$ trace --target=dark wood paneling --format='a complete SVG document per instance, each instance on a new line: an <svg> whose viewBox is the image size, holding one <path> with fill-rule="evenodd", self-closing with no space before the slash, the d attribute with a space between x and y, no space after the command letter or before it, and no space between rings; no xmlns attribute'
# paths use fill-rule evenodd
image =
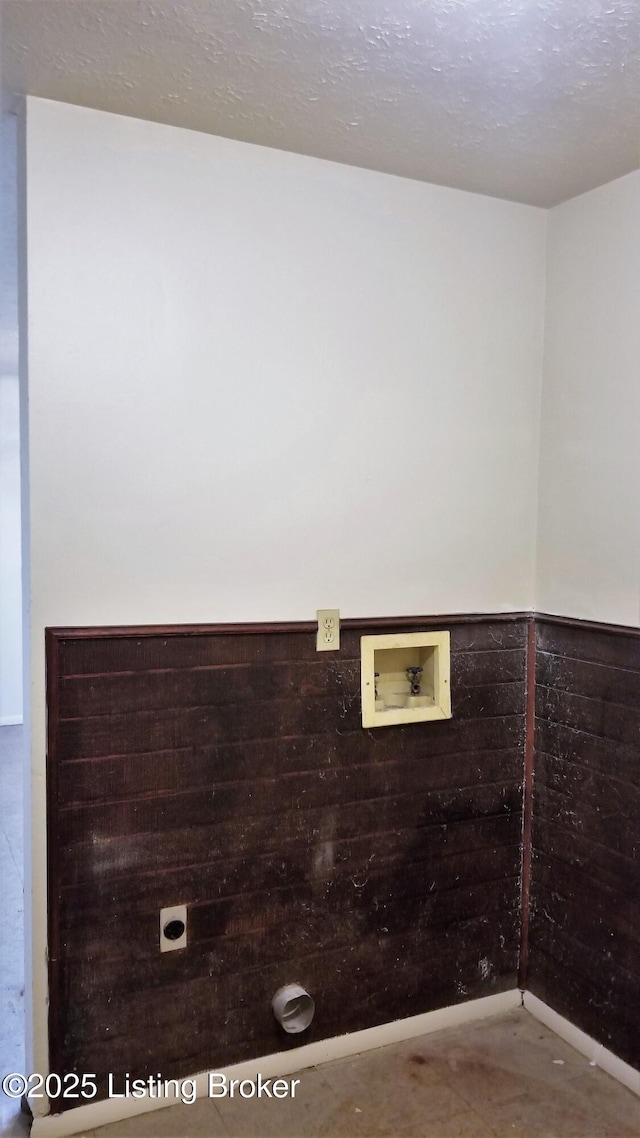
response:
<svg viewBox="0 0 640 1138"><path fill-rule="evenodd" d="M518 977L518 985L522 991L527 988L529 924L531 855L531 839L533 815L534 739L534 729L536 686L536 631L533 618L528 622L527 633L526 664L526 714L524 747L523 796L522 857L521 876L521 924Z"/></svg>
<svg viewBox="0 0 640 1138"><path fill-rule="evenodd" d="M426 959L416 951L416 936L360 936L354 927L357 949L352 940L334 949L274 963L265 960L257 970L212 979L208 974L185 981L179 979L171 989L158 993L149 988L138 996L143 1017L136 1018L130 998L121 1000L112 1011L108 1000L76 1005L67 1022L66 1054L76 1067L85 1059L86 1047L77 1045L87 1032L91 1037L92 1069L100 1073L110 1071L117 1054L120 1068L142 1076L158 1068L166 1078L209 1067L219 1067L247 1057L299 1046L301 1037L287 1037L278 1029L270 1009L271 994L294 975L316 998L316 1018L303 1038L306 1043L332 1035L338 1022L348 1031L358 1030L364 1022L385 1022L390 1004L399 1018L486 994L488 990L501 990L503 976L513 972L516 963L510 934L516 915L504 910L489 922L483 917L430 928L419 937ZM161 1039L161 1068L157 1066Z"/></svg>
<svg viewBox="0 0 640 1138"><path fill-rule="evenodd" d="M583 660L589 663L599 663L613 667L640 671L640 635L638 629L627 627L615 627L608 625L536 615L536 623L538 652L545 652L569 659Z"/></svg>
<svg viewBox="0 0 640 1138"><path fill-rule="evenodd" d="M311 883L314 889L323 888L334 879L336 866L351 882L366 868L371 856L371 841L375 838L375 870L392 867L401 848L414 855L415 862L424 863L478 851L507 849L519 845L519 818L515 812L425 827L418 831L402 827L370 834L358 833L333 842L333 862L328 863L313 856L308 844L291 843L274 851L253 853L251 857L231 857L164 870L160 883L153 872L96 878L88 889L85 884L67 886L71 900L69 904L70 920L80 922L89 919L97 921L107 913L115 921L125 905L132 913L153 910L160 896L163 908L177 895L190 904L276 888L288 884ZM121 954L129 951L128 946L119 946Z"/></svg>
<svg viewBox="0 0 640 1138"><path fill-rule="evenodd" d="M491 618L404 618L343 623L340 653L318 658L312 625L49 631L48 637L51 1057L52 1070L187 1074L515 986L518 960L527 621L518 614ZM360 725L359 646L361 634L415 627L451 629L453 719L363 732ZM269 1000L278 986L295 979L311 988L318 1008L312 1028L302 1038L284 1036L273 1019ZM179 902L189 905L189 947L182 952L158 952L158 910Z"/></svg>
<svg viewBox="0 0 640 1138"><path fill-rule="evenodd" d="M326 802L329 789L339 782L341 791L356 785L363 765L368 775L374 773L380 786L391 780L400 760L393 755L386 761L384 750L378 759L375 744L363 734L350 737L350 747L333 748L318 745L320 739L313 735L310 740L249 744L243 747L239 756L237 747L199 748L110 757L97 762L74 761L61 764L58 777L59 801L62 808L93 802L101 804L210 788L212 767L216 769L216 785L221 791L231 785L240 794L244 783L248 784L247 793L258 786L269 789L276 779L281 795L304 795L304 805L311 806L318 797ZM471 783L499 781L506 775L511 775L520 758L517 743L511 740L511 733L505 729L501 735L499 730L482 742L505 744L494 749L477 748L482 765L470 772L466 751L451 753L435 751L441 762L425 764L420 753L404 761L412 764L411 773L433 789L450 786L457 776L456 786L471 778ZM503 719L492 721L496 728L511 726Z"/></svg>
<svg viewBox="0 0 640 1138"><path fill-rule="evenodd" d="M632 897L636 903L640 893L640 860L626 857L609 847L593 842L590 836L583 836L581 832L571 832L561 825L561 819L546 816L543 825L536 827L536 854L539 853L541 862L544 858L557 858L561 855L563 861L571 868L584 873L589 878L620 898Z"/></svg>
<svg viewBox="0 0 640 1138"><path fill-rule="evenodd" d="M636 970L640 937L640 908L637 903L637 893L624 895L614 888L615 904L611 903L612 887L597 880L588 872L581 871L552 855L538 855L535 862L536 882L536 903L533 917L542 916L543 927L546 919L563 932L589 944L592 949L601 953L605 960L613 959L611 940L615 937L615 959L618 966L632 974ZM584 896L589 898L588 914L585 914Z"/></svg>
<svg viewBox="0 0 640 1138"><path fill-rule="evenodd" d="M638 709L630 706L589 698L548 687L538 684L536 694L536 707L539 718L592 735L603 738L615 744L632 745L636 744L638 739Z"/></svg>
<svg viewBox="0 0 640 1138"><path fill-rule="evenodd" d="M219 625L124 628L76 628L50 630L56 641L61 673L65 675L172 668L205 666L216 664L287 660L317 660L314 624L300 622L296 624ZM498 617L487 615L469 616L457 614L437 617L405 617L341 621L341 650L357 657L360 635L379 632L444 628L451 630L452 644L457 650L480 651L523 647L525 614L508 614Z"/></svg>
<svg viewBox="0 0 640 1138"><path fill-rule="evenodd" d="M491 782L474 779L469 786L431 791L423 770L415 770L417 764L390 763L374 767L361 767L354 771L328 772L322 779L315 773L278 781L222 785L207 793L200 790L145 797L127 801L66 807L59 812L60 844L64 847L84 842L96 843L110 838L170 832L172 836L180 829L227 823L241 826L257 818L270 825L272 819L298 812L300 819L291 835L296 842L311 843L322 830L327 810L333 807L344 812L345 818L334 826L336 835L353 832L358 823L377 829L418 828L430 824L455 821L520 808L520 788L503 779ZM406 787L411 774L415 774L415 784L401 794L393 792ZM496 770L488 760L486 772L496 774ZM513 772L514 764L510 758L507 764ZM498 769L505 769L499 758Z"/></svg>
<svg viewBox="0 0 640 1138"><path fill-rule="evenodd" d="M603 664L556 656L545 652L538 652L537 662L538 684L544 689L550 689L601 703L624 706L633 708L637 702L638 680L638 671Z"/></svg>
<svg viewBox="0 0 640 1138"><path fill-rule="evenodd" d="M638 989L637 976L627 977L620 970L610 967L600 951L590 952L589 947L554 930L547 924L545 934L538 939L532 936L530 956L536 968L531 977L530 989L556 1011L634 1067L640 1069L640 1051L638 1047ZM549 952L545 947L545 942L549 942Z"/></svg>
<svg viewBox="0 0 640 1138"><path fill-rule="evenodd" d="M419 828L426 802L431 820L446 819L445 824L451 824L469 817L479 819L491 814L504 816L520 804L520 783L508 780L506 785L450 790L445 798L434 802L430 796L416 801L414 795L407 793L380 801L376 799L350 805L346 810L335 805L313 811L301 810L292 815L243 817L239 809L237 818L207 826L191 826L187 818L181 828L159 835L152 831L128 835L116 834L66 846L58 887L85 882L89 884L127 874L164 871L239 856L254 856L258 852L297 852L299 847L306 849L348 838L354 834L365 835L375 851L381 835ZM61 841L65 834L59 821L58 832ZM482 754L473 759L482 763Z"/></svg>
<svg viewBox="0 0 640 1138"><path fill-rule="evenodd" d="M637 785L640 779L640 768L637 745L630 744L626 745L605 736L594 736L580 729L572 728L544 719L538 719L536 723L536 746L539 752L580 765L583 769L603 773L611 778Z"/></svg>
<svg viewBox="0 0 640 1138"><path fill-rule="evenodd" d="M535 783L529 950L529 988L554 1008L634 1066L640 1066L640 1031L637 1013L640 980L640 632L539 618L537 622L537 674Z"/></svg>
<svg viewBox="0 0 640 1138"><path fill-rule="evenodd" d="M100 716L111 716L115 707L120 714L233 704L246 699L256 703L267 700L288 699L297 694L302 697L336 697L356 690L359 682L359 667L357 661L321 656L309 662L278 661L262 663L212 664L188 668L174 668L114 673L72 675L61 679L58 701L59 719L93 719ZM501 683L523 682L523 654L519 648L495 652L479 651L457 652L454 658L453 681L460 690L495 685L497 673Z"/></svg>

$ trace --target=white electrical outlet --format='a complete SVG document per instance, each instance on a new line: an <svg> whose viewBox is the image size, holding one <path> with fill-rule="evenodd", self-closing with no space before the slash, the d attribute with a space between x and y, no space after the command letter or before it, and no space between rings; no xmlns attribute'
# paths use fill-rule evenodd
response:
<svg viewBox="0 0 640 1138"><path fill-rule="evenodd" d="M164 908L160 912L160 952L166 952L187 947L187 909L185 905Z"/></svg>
<svg viewBox="0 0 640 1138"><path fill-rule="evenodd" d="M317 610L317 619L318 623L316 648L317 646L317 651L328 651L340 649L340 617L339 610Z"/></svg>

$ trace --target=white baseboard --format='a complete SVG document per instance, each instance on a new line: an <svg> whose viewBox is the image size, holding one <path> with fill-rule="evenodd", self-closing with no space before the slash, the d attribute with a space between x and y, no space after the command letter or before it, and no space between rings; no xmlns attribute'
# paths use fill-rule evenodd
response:
<svg viewBox="0 0 640 1138"><path fill-rule="evenodd" d="M19 725L23 723L23 715L9 715L7 716L0 716L0 727L3 726Z"/></svg>
<svg viewBox="0 0 640 1138"><path fill-rule="evenodd" d="M345 1035L301 1046L296 1049L252 1060L220 1070L227 1078L255 1080L260 1073L264 1078L284 1077L316 1065L509 1011L522 1006L522 994L517 988L506 992L452 1006ZM153 1110L171 1106L180 1101L179 1097L172 1096L167 1098L109 1099L77 1107L64 1113L35 1117L31 1131L31 1138L59 1138L95 1128ZM207 1098L209 1071L194 1076L197 1099Z"/></svg>
<svg viewBox="0 0 640 1138"><path fill-rule="evenodd" d="M596 1065L640 1097L640 1072L632 1067L553 1010L537 997L526 990L524 996L524 1007L535 1017Z"/></svg>

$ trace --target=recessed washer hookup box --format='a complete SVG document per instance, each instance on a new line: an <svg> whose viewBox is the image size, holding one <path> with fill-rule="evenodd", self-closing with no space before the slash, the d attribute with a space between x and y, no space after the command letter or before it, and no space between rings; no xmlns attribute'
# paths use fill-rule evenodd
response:
<svg viewBox="0 0 640 1138"><path fill-rule="evenodd" d="M445 631L367 636L361 637L361 666L362 726L367 728L451 718L452 714L450 686L450 633Z"/></svg>

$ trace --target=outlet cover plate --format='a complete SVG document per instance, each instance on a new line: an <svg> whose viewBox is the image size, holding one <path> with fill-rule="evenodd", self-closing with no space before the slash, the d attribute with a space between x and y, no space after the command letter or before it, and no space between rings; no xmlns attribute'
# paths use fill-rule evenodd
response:
<svg viewBox="0 0 640 1138"><path fill-rule="evenodd" d="M187 947L187 909L186 905L180 905L164 908L160 912L160 924L159 928L160 940L160 948L161 952L167 952ZM181 921L184 925L184 932L179 938L171 939L164 935L164 930L168 924L173 921Z"/></svg>
<svg viewBox="0 0 640 1138"><path fill-rule="evenodd" d="M331 651L338 650L340 646L340 615L339 610L325 609L327 610L317 610L317 619L318 623L316 647L318 651Z"/></svg>

